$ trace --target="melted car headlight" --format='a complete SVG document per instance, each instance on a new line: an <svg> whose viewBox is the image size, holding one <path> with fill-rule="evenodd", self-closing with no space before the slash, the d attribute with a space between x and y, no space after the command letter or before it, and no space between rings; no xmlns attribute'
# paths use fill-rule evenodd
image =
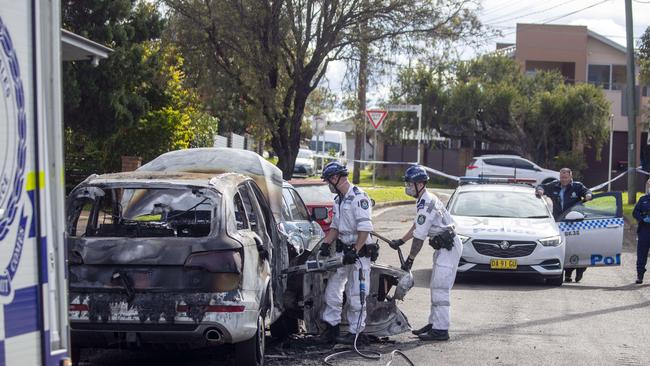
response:
<svg viewBox="0 0 650 366"><path fill-rule="evenodd" d="M462 234L457 234L458 238L460 239L463 244L467 242L470 238L469 236L461 235Z"/></svg>
<svg viewBox="0 0 650 366"><path fill-rule="evenodd" d="M562 237L558 235L559 236L554 236L542 239L540 239L541 244L544 246L552 246L550 247L559 246L562 242Z"/></svg>

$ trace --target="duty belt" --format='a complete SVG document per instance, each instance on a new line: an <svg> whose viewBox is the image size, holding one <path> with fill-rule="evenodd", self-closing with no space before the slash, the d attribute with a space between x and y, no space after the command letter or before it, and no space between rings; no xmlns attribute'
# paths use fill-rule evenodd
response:
<svg viewBox="0 0 650 366"><path fill-rule="evenodd" d="M448 250L452 249L454 245L454 239L456 235L453 229L447 228L447 229L439 233L435 236L429 239L429 245L433 247L434 249L438 250L444 248Z"/></svg>
<svg viewBox="0 0 650 366"><path fill-rule="evenodd" d="M375 244L364 244L363 248L358 252L359 257L366 257L370 258L373 262L377 259L379 250L379 246ZM338 239L337 238L336 245L336 252L339 253L343 252L344 253L348 251L353 249L354 244L347 244Z"/></svg>

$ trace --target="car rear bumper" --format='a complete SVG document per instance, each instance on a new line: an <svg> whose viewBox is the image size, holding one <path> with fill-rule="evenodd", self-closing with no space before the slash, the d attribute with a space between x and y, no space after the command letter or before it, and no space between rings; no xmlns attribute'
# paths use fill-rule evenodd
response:
<svg viewBox="0 0 650 366"><path fill-rule="evenodd" d="M121 293L88 293L71 292L71 301L69 313L71 335L75 344L81 347L109 347L148 344L176 344L192 348L239 342L249 339L256 334L259 308L255 291L240 290L226 294L238 297L228 301L219 301L226 293L201 294L149 293L136 293L130 302Z"/></svg>
<svg viewBox="0 0 650 366"><path fill-rule="evenodd" d="M164 344L173 344L181 348L198 348L236 343L249 339L255 334L257 321L257 311L246 311L239 314L228 314L230 319L226 322L219 322L203 321L199 323L190 322L166 324L160 324L128 322L115 323L111 322L104 323L84 321L71 321L70 326L72 342L79 347L116 347Z"/></svg>

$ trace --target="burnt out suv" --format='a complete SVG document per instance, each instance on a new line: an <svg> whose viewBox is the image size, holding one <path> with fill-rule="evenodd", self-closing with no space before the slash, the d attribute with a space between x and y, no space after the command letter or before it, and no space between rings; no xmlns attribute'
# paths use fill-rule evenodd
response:
<svg viewBox="0 0 650 366"><path fill-rule="evenodd" d="M273 304L274 294L281 294L284 287L281 277L274 280L271 274L283 267L287 260L287 246L278 236L274 217L260 188L251 178L238 174L209 175L196 173L133 172L90 177L72 192L68 206L67 234L70 289L70 321L74 348L153 343L173 343L180 346L197 347L227 343L235 344L238 364L257 365L263 361L265 326L281 313L281 303Z"/></svg>

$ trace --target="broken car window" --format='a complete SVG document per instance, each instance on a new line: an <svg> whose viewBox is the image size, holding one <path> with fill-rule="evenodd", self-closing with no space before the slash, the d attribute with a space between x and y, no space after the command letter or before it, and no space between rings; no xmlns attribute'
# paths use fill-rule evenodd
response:
<svg viewBox="0 0 650 366"><path fill-rule="evenodd" d="M196 237L207 236L211 232L213 220L217 215L217 204L214 200L214 195L207 196L203 190L188 188L119 188L103 188L104 196L96 196L93 201L80 196L79 200L85 200L76 220L75 232L69 233L74 236L115 237Z"/></svg>
<svg viewBox="0 0 650 366"><path fill-rule="evenodd" d="M233 198L234 209L235 211L236 230L244 230L249 229L248 221L246 216L246 212L243 205L241 197L237 192Z"/></svg>

